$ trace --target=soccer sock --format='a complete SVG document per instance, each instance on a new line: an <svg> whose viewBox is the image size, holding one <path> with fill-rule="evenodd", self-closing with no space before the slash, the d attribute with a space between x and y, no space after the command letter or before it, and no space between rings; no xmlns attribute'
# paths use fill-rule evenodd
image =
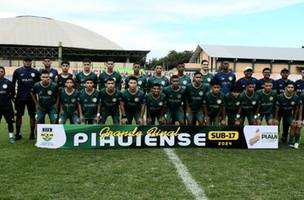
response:
<svg viewBox="0 0 304 200"><path fill-rule="evenodd" d="M15 135L11 132L9 132L9 138L13 138L14 136Z"/></svg>
<svg viewBox="0 0 304 200"><path fill-rule="evenodd" d="M20 135L20 133L21 125L16 125L16 135Z"/></svg>
<svg viewBox="0 0 304 200"><path fill-rule="evenodd" d="M297 133L295 135L295 143L300 143L300 135L301 134Z"/></svg>
<svg viewBox="0 0 304 200"><path fill-rule="evenodd" d="M295 136L292 134L293 135L289 134L288 144L294 144L294 140Z"/></svg>

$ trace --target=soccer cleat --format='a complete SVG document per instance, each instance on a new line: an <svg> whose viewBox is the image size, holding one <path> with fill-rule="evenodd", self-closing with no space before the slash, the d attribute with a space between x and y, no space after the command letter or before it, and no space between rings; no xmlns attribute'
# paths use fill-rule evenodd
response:
<svg viewBox="0 0 304 200"><path fill-rule="evenodd" d="M9 137L9 141L11 144L15 143L15 138L13 137Z"/></svg>
<svg viewBox="0 0 304 200"><path fill-rule="evenodd" d="M294 146L295 149L298 149L299 147L299 143L295 143Z"/></svg>
<svg viewBox="0 0 304 200"><path fill-rule="evenodd" d="M15 141L20 140L22 139L22 135L18 134L16 134L15 137Z"/></svg>

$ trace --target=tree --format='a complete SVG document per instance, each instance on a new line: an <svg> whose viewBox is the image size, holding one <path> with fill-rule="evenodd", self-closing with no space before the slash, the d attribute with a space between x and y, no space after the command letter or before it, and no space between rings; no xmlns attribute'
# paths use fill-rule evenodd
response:
<svg viewBox="0 0 304 200"><path fill-rule="evenodd" d="M163 69L169 70L177 66L179 62L180 63L188 63L193 53L193 51L188 51L178 52L174 50L171 50L166 56L158 59L157 58L153 58L148 62L146 63L147 69L154 69L156 65L161 65L165 68Z"/></svg>

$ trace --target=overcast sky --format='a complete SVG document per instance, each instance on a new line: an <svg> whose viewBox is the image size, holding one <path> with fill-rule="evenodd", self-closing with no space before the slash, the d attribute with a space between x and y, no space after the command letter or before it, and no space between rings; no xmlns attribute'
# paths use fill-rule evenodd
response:
<svg viewBox="0 0 304 200"><path fill-rule="evenodd" d="M13 17L21 15L31 15L48 17L82 26L98 33L104 36L118 44L125 49L151 50L148 58L165 56L169 50L194 50L198 44L239 45L262 46L297 47L304 46L304 0L183 0L170 0L166 1L154 0L135 0L131 1L115 0L108 1L102 0L26 0L14 0L4 1L0 0L0 17Z"/></svg>

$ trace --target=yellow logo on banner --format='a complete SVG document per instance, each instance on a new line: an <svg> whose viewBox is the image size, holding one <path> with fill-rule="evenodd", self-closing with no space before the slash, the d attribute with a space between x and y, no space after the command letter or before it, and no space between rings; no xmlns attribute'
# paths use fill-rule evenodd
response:
<svg viewBox="0 0 304 200"><path fill-rule="evenodd" d="M48 141L52 140L52 139L54 135L52 131L52 128L43 128L46 130L43 130L42 134L41 132L42 139L48 142Z"/></svg>
<svg viewBox="0 0 304 200"><path fill-rule="evenodd" d="M211 140L238 140L239 138L239 132L235 131L210 131L208 134L208 139Z"/></svg>

